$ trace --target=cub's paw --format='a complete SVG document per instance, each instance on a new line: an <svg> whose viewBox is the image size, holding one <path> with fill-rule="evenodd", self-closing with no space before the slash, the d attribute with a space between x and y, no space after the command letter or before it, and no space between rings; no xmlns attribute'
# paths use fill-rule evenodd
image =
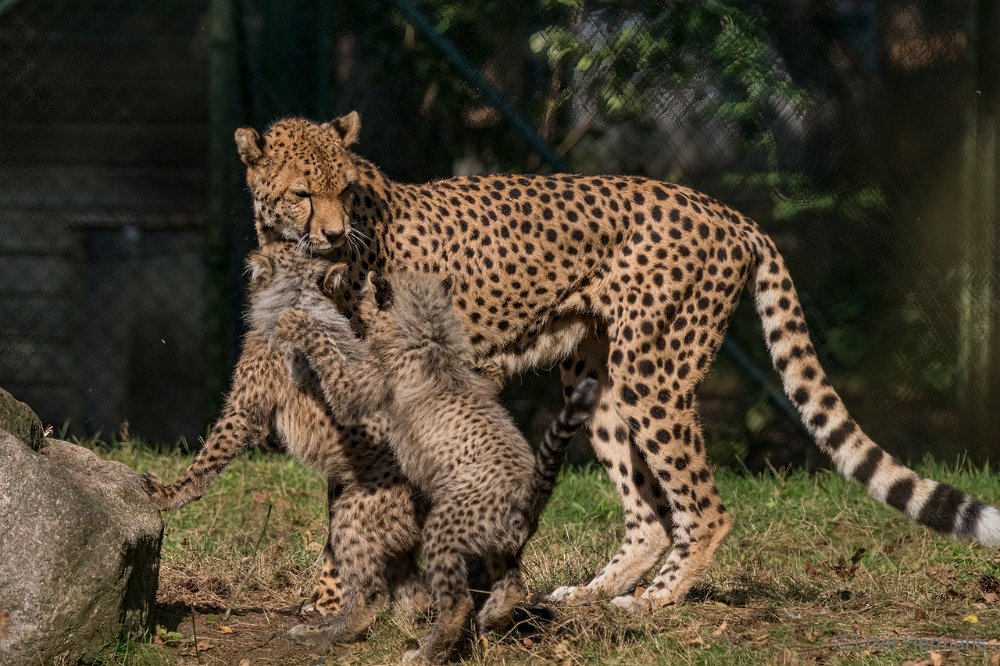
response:
<svg viewBox="0 0 1000 666"><path fill-rule="evenodd" d="M302 644L309 644L317 647L324 643L323 638L323 633L319 625L303 623L294 626L289 630L288 635L292 640Z"/></svg>
<svg viewBox="0 0 1000 666"><path fill-rule="evenodd" d="M429 664L434 663L427 660L423 655L421 649L417 648L408 651L403 654L401 661L402 663L418 665Z"/></svg>
<svg viewBox="0 0 1000 666"><path fill-rule="evenodd" d="M140 481L145 492L150 498L155 500L162 492L164 487L160 478L154 472L147 472L140 474Z"/></svg>
<svg viewBox="0 0 1000 666"><path fill-rule="evenodd" d="M298 642L311 644L322 650L327 649L334 644L352 642L362 637L375 618L375 613L366 608L356 612L340 612L317 623L302 623L294 626L289 632L289 637Z"/></svg>
<svg viewBox="0 0 1000 666"><path fill-rule="evenodd" d="M199 498L201 496L188 492L189 497L184 497L185 493L178 492L176 485L164 485L158 476L150 471L140 475L140 481L146 494L152 501L159 511L170 511L181 507L191 501Z"/></svg>
<svg viewBox="0 0 1000 666"><path fill-rule="evenodd" d="M140 475L140 481L146 494L153 502L160 511L167 510L170 508L171 493L168 492L168 486L164 485L159 477L154 472L147 472Z"/></svg>
<svg viewBox="0 0 1000 666"><path fill-rule="evenodd" d="M310 328L313 322L311 317L304 311L292 308L286 308L278 316L275 332L276 338L289 342L293 342L302 337L302 333Z"/></svg>
<svg viewBox="0 0 1000 666"><path fill-rule="evenodd" d="M393 591L393 596L396 612L407 620L414 621L421 619L429 613L433 606L433 600L423 578L419 576L414 576Z"/></svg>

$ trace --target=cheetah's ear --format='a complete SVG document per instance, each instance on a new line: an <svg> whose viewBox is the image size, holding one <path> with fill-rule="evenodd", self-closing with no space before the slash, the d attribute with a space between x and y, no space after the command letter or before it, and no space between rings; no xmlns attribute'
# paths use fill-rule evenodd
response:
<svg viewBox="0 0 1000 666"><path fill-rule="evenodd" d="M342 284L343 273L347 268L347 263L339 262L330 266L325 272L320 282L321 291L328 296L332 296L338 292Z"/></svg>
<svg viewBox="0 0 1000 666"><path fill-rule="evenodd" d="M446 298L450 298L454 292L455 286L455 282L453 276L448 276L441 281L441 289L443 294Z"/></svg>
<svg viewBox="0 0 1000 666"><path fill-rule="evenodd" d="M259 288L270 282L275 266L273 259L260 252L255 251L250 254L247 261L247 271L250 276L250 288L255 289Z"/></svg>
<svg viewBox="0 0 1000 666"><path fill-rule="evenodd" d="M329 127L338 135L340 140L345 148L357 143L360 133L360 117L357 111L353 111L346 115L335 119L325 124Z"/></svg>
<svg viewBox="0 0 1000 666"><path fill-rule="evenodd" d="M373 272L369 272L368 277L368 282L373 292L375 302L379 310L383 310L389 308L392 304L393 297L392 288L388 281L383 277Z"/></svg>
<svg viewBox="0 0 1000 666"><path fill-rule="evenodd" d="M240 159L247 166L252 166L258 162L263 155L263 140L261 136L255 129L248 127L238 128L235 132L234 137Z"/></svg>

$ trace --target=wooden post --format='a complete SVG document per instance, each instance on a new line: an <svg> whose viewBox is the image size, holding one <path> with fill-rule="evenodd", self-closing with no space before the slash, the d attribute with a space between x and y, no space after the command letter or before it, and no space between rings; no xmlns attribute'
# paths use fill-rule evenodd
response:
<svg viewBox="0 0 1000 666"><path fill-rule="evenodd" d="M1000 216L998 193L1000 189L1000 72L1000 40L995 39L1000 27L1000 6L993 0L979 0L971 31L971 57L975 82L969 105L962 160L960 221L963 256L960 269L958 396L964 418L975 441L969 447L983 454L990 453L991 425L996 418L991 409L996 389L998 308L996 282Z"/></svg>

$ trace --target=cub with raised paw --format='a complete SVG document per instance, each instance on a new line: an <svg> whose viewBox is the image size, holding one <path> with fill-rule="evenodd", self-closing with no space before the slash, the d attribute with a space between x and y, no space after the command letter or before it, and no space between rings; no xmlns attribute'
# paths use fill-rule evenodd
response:
<svg viewBox="0 0 1000 666"><path fill-rule="evenodd" d="M344 425L336 421L309 375L307 366L288 368L286 350L273 344L273 330L278 312L289 306L315 307L316 302L327 301L337 290L344 265L307 257L290 244L273 243L252 254L247 262L251 278L247 332L222 413L206 442L180 480L165 486L154 473L143 474L145 490L161 510L173 510L200 498L211 483L245 446L276 434L291 455L322 472L328 478L329 539L324 550L322 576L308 606L329 618L325 624L329 640L350 640L363 633L392 595L404 607L425 608L430 601L415 565L415 552L419 544L423 508L412 485L405 479L387 443L386 423L377 417Z"/></svg>
<svg viewBox="0 0 1000 666"><path fill-rule="evenodd" d="M469 366L470 344L450 304L450 280L401 272L384 280L373 274L362 317L368 327L365 341L358 339L343 320L333 327L329 310L295 309L281 314L277 334L309 361L335 418L344 423L361 423L375 414L383 414L391 425L388 440L405 474L429 499L430 506L423 533L427 578L438 614L429 636L406 660L430 663L447 657L474 607L468 575L473 564L490 593L475 617L480 632L508 623L515 606L527 596L519 564L524 545L537 528L539 516L551 494L570 439L591 416L597 399L596 382L588 377L580 382L535 454L497 398L497 383Z"/></svg>

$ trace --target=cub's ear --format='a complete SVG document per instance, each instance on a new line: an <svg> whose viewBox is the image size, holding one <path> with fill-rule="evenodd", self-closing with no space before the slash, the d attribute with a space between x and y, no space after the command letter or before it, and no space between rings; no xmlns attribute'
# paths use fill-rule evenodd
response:
<svg viewBox="0 0 1000 666"><path fill-rule="evenodd" d="M252 166L258 162L263 155L263 138L255 129L248 127L243 128L238 128L235 132L234 137L240 159L247 166Z"/></svg>
<svg viewBox="0 0 1000 666"><path fill-rule="evenodd" d="M247 260L247 272L250 277L250 289L257 289L267 284L271 279L273 275L275 266L273 259L256 250L250 254Z"/></svg>
<svg viewBox="0 0 1000 666"><path fill-rule="evenodd" d="M320 288L323 293L329 296L335 295L342 285L343 272L347 269L348 264L343 262L338 262L327 268L320 281Z"/></svg>
<svg viewBox="0 0 1000 666"><path fill-rule="evenodd" d="M375 302L379 310L383 310L391 307L393 298L392 288L388 281L383 277L373 272L369 272L368 277L368 282L373 292Z"/></svg>
<svg viewBox="0 0 1000 666"><path fill-rule="evenodd" d="M455 282L453 276L448 276L441 281L441 290L444 296L450 298L454 292L455 286Z"/></svg>
<svg viewBox="0 0 1000 666"><path fill-rule="evenodd" d="M342 144L347 147L357 143L360 133L360 117L357 111L353 111L348 114L330 121L329 126L339 137Z"/></svg>

